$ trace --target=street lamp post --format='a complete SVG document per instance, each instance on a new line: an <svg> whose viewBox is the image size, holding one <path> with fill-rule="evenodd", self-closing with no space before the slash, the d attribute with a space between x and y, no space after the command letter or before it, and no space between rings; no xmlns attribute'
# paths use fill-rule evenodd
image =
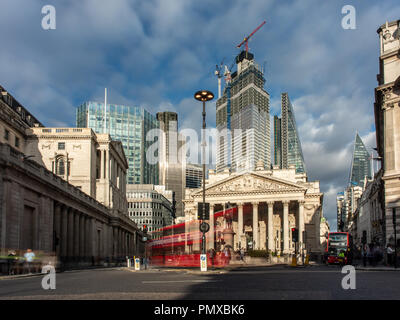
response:
<svg viewBox="0 0 400 320"><path fill-rule="evenodd" d="M202 220L202 224L204 223L205 213L206 208L205 201L205 149L206 143L205 139L206 119L205 102L208 101L212 100L214 97L213 93L209 91L205 90L200 90L202 91L198 91L194 94L194 98L199 101L203 101L203 109L202 116L203 122L202 129L202 169L203 191L203 195ZM205 242L205 232L203 229L202 234L202 253L204 254L206 253Z"/></svg>

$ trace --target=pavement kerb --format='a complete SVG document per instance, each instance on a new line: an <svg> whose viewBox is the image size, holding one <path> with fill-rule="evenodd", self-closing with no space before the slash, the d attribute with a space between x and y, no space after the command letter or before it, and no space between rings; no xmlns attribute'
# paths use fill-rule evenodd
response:
<svg viewBox="0 0 400 320"><path fill-rule="evenodd" d="M61 271L57 271L57 273L72 273L86 271L93 271L112 270L121 270L125 268L126 267L106 267L104 268L92 268L76 269ZM10 275L0 276L0 280L7 280L18 279L34 277L43 276L46 274L44 273L30 273L32 274L28 274Z"/></svg>

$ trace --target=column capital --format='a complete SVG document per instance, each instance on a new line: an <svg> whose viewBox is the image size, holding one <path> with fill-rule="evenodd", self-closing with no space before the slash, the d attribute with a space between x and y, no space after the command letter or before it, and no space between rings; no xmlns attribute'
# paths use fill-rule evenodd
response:
<svg viewBox="0 0 400 320"><path fill-rule="evenodd" d="M285 205L290 203L290 200L282 200L282 203Z"/></svg>
<svg viewBox="0 0 400 320"><path fill-rule="evenodd" d="M268 206L273 206L275 201L270 200L268 201L267 202Z"/></svg>
<svg viewBox="0 0 400 320"><path fill-rule="evenodd" d="M252 201L252 205L257 205L258 206L260 202L258 201Z"/></svg>
<svg viewBox="0 0 400 320"><path fill-rule="evenodd" d="M305 200L300 200L298 201L299 205L304 205L305 204Z"/></svg>
<svg viewBox="0 0 400 320"><path fill-rule="evenodd" d="M242 202L237 202L237 206L243 206L244 204L244 202L240 201Z"/></svg>

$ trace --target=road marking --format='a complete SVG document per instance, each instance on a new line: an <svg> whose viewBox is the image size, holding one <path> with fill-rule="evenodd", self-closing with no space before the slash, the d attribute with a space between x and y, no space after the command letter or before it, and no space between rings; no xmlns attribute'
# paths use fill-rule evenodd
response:
<svg viewBox="0 0 400 320"><path fill-rule="evenodd" d="M149 281L142 281L143 284L158 283L179 283L192 282L197 283L214 282L219 282L223 280L215 280L203 279L199 279L197 280L167 280Z"/></svg>

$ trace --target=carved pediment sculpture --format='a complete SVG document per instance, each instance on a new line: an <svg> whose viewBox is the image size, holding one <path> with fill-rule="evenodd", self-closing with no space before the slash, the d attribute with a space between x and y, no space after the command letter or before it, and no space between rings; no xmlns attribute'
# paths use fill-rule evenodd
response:
<svg viewBox="0 0 400 320"><path fill-rule="evenodd" d="M244 191L244 190L248 191L253 190L276 190L289 189L289 187L275 182L253 177L240 177L239 179L235 179L214 187L214 188L209 189L209 191L226 192Z"/></svg>

